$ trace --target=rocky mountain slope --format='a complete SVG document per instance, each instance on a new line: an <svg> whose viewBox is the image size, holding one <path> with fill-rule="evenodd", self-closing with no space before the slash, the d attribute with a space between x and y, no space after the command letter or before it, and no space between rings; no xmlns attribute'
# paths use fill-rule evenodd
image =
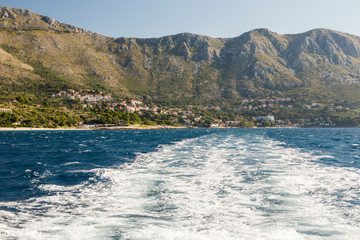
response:
<svg viewBox="0 0 360 240"><path fill-rule="evenodd" d="M358 85L360 81L360 38L346 33L325 29L315 29L301 34L281 35L266 29L256 29L234 38L221 39L187 33L157 38L142 39L136 38L110 38L59 22L49 17L39 15L27 10L2 7L0 11L0 92L3 96L13 91L37 92L40 88L43 92L50 92L67 87L81 88L86 87L108 91L116 95L136 97L153 100L172 101L179 99L234 99L251 96L272 94L297 89L313 88L330 89L337 87ZM356 92L349 93L355 96L360 95Z"/></svg>

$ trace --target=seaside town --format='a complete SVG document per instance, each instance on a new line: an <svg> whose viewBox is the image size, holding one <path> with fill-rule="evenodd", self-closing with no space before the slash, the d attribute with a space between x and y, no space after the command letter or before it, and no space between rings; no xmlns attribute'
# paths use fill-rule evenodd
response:
<svg viewBox="0 0 360 240"><path fill-rule="evenodd" d="M60 105L54 107L63 111L71 111L75 109L81 112L88 112L100 114L131 114L138 120L131 122L126 122L115 119L125 117L102 117L101 121L84 119L79 123L85 127L93 128L101 126L112 127L127 125L165 125L183 127L210 127L214 128L231 127L337 127L337 121L328 115L324 116L324 112L328 113L349 112L351 109L347 106L332 104L323 104L314 102L306 103L298 103L293 99L289 97L283 98L262 98L244 99L240 101L235 105L231 107L188 105L181 107L172 107L158 106L150 102L145 103L137 99L132 99L120 100L115 98L108 93L99 92L89 89L83 89L77 90L71 89L67 89L58 92L51 95L51 99ZM20 119L14 122L10 121L13 126L25 126L30 121ZM20 97L18 97L10 102L15 106L30 100ZM14 114L11 108L0 107L0 113ZM292 113L300 111L299 110L308 112L302 117L297 117ZM41 108L42 104L34 104L34 108ZM74 119L73 124L80 126ZM57 121L60 125L62 121Z"/></svg>
<svg viewBox="0 0 360 240"><path fill-rule="evenodd" d="M140 100L134 99L119 100L115 98L108 93L99 92L89 89L83 89L77 90L71 89L67 89L58 92L51 95L51 99L53 99L59 103L67 103L70 101L73 105L65 104L57 106L58 110L69 111L76 108L81 111L94 111L127 113L136 115L140 120L136 123L163 125L169 125L187 127L211 127L215 128L228 127L333 127L337 126L336 121L328 116L324 116L323 111L330 113L351 111L349 107L341 105L329 104L324 104L313 102L301 104L289 97L283 98L263 98L243 99L235 106L226 108L218 106L201 106L187 105L183 107L171 107L157 106L150 102L146 103ZM300 109L312 113L310 117L306 116L302 118L292 119L286 117L281 117L281 114L272 114L274 113L294 111ZM104 126L108 127L117 126L121 126L125 122L104 120L99 123L95 121L89 122L84 121L82 126L91 127ZM0 108L0 113L8 113L12 114L13 110L9 108ZM24 103L24 99L18 98L11 101L11 104L19 104L19 101ZM25 122L17 121L11 125L23 125ZM39 108L40 104L33 105ZM148 119L156 119L152 122Z"/></svg>
<svg viewBox="0 0 360 240"><path fill-rule="evenodd" d="M125 101L117 101L109 94L104 94L102 91L95 95L95 91L90 89L78 90L68 89L52 95L52 98L64 97L73 100L77 100L82 102L82 108L98 108L113 111L118 111L131 113L135 113L140 116L146 112L150 112L155 115L166 115L170 117L172 123L176 124L180 124L188 126L202 126L206 120L202 113L204 111L212 111L221 112L222 108L218 106L201 107L189 105L185 108L171 108L161 107L151 104L151 106L144 104L142 101L133 99ZM254 117L250 118L255 122L265 123L265 126L290 127L316 126L333 127L337 125L329 117L317 116L313 119L309 118L300 119L296 124L289 121L278 119L271 115L257 115L256 112L263 112L264 110L279 109L292 109L296 103L291 97L285 98L273 98L245 99L239 102L239 106L233 108L233 112L240 112L246 115L250 113ZM330 112L343 111L350 111L349 107L331 104L327 105L311 102L313 103L302 104L302 108L318 111L325 108ZM242 120L231 120L211 118L207 126L210 127L235 127L242 126ZM60 106L61 109L66 109L66 106Z"/></svg>

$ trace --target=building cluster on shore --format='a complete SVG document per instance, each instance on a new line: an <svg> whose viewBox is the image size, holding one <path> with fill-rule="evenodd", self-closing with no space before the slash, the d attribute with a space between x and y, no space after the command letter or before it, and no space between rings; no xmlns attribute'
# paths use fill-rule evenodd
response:
<svg viewBox="0 0 360 240"><path fill-rule="evenodd" d="M56 94L53 94L52 96L53 98L62 96L67 97L72 100L78 99L79 101L86 102L90 104L92 104L103 101L112 101L113 99L111 95L109 94L104 94L101 92L98 94L90 94L90 92L94 92L94 91L89 89L81 90L77 91L72 89L67 89L67 91L60 91Z"/></svg>
<svg viewBox="0 0 360 240"><path fill-rule="evenodd" d="M13 110L12 112L12 109L2 108L0 108L0 114L2 112L6 112L12 114Z"/></svg>
<svg viewBox="0 0 360 240"><path fill-rule="evenodd" d="M189 105L185 108L171 108L159 107L152 104L149 106L138 100L116 101L111 95L100 92L96 94L94 90L87 89L83 90L79 90L67 89L66 91L62 91L52 95L53 98L60 97L65 97L71 100L77 100L84 103L81 105L83 109L90 108L97 108L106 109L112 111L118 111L138 114L140 116L148 112L154 115L167 115L172 123L181 124L189 126L197 126L206 122L206 117L202 116L204 111L222 111L221 107L217 106L208 106L196 107ZM313 102L304 104L295 103L297 102L289 97L284 98L269 98L247 99L242 100L237 107L233 108L234 112L249 112L258 111L264 113L264 109L293 109L295 104L297 108L311 109L314 110L326 109L329 111L348 111L350 108L339 105L329 104L326 105ZM292 126L298 127L307 126L335 126L331 119L323 119L322 117L299 119L298 123L293 124L289 121L278 120L272 115L259 116L252 117L249 121L260 122L267 122L274 126L279 126L283 127ZM212 118L208 125L211 127L232 127L241 126L244 122L238 121ZM65 106L61 106L62 110L67 108Z"/></svg>
<svg viewBox="0 0 360 240"><path fill-rule="evenodd" d="M242 100L239 107L234 108L234 111L238 111L249 110L254 111L267 108L293 108L295 103L295 102L292 98L288 97L286 98L277 98L273 99L273 98L252 99L248 99ZM328 108L329 110L333 112L338 111L349 111L350 109L349 107L345 107L341 105L329 104L327 104L329 105L312 102L313 103L307 103L302 105L303 108L310 109L319 110L324 108Z"/></svg>
<svg viewBox="0 0 360 240"><path fill-rule="evenodd" d="M264 108L272 108L276 107L283 108L293 108L292 102L293 102L291 98L289 97L287 98L278 98L274 99L272 98L252 99L248 99L242 100L239 107L233 109L236 111L247 110L257 111L256 110Z"/></svg>
<svg viewBox="0 0 360 240"><path fill-rule="evenodd" d="M67 91L60 91L56 94L51 95L53 98L60 97L65 97L71 100L78 100L85 103L81 105L84 108L88 108L97 107L105 109L112 111L122 111L132 113L142 114L142 111L149 111L156 115L166 115L179 116L186 120L189 117L194 117L195 115L192 110L194 106L188 105L186 110L179 108L162 108L154 105L150 106L145 105L142 101L131 99L133 100L117 102L113 98L110 94L104 94L101 92L98 94L92 94L88 93L94 91L89 89L76 91L72 89L67 89ZM214 109L212 110L221 111L221 108L217 106L210 107L204 107L203 110ZM195 121L200 121L201 116L195 117ZM66 109L66 106L60 106L61 109Z"/></svg>

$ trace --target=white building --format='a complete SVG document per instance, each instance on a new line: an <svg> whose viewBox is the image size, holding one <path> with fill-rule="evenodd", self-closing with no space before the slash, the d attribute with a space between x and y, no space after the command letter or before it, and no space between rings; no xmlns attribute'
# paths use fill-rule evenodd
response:
<svg viewBox="0 0 360 240"><path fill-rule="evenodd" d="M274 116L266 115L268 116L260 116L255 118L255 120L258 120L256 121L261 120L268 120L266 121L274 122L275 120Z"/></svg>
<svg viewBox="0 0 360 240"><path fill-rule="evenodd" d="M12 114L12 110L11 109L1 108L0 107L0 112L7 112Z"/></svg>
<svg viewBox="0 0 360 240"><path fill-rule="evenodd" d="M137 106L142 104L142 102L140 101L135 100L131 100L131 105L133 106Z"/></svg>

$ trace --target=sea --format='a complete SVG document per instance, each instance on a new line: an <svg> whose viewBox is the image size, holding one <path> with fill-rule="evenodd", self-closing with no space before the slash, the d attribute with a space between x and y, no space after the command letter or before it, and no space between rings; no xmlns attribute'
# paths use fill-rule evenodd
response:
<svg viewBox="0 0 360 240"><path fill-rule="evenodd" d="M0 131L0 240L26 239L109 239L144 240L150 239L179 240L272 239L276 240L307 239L360 239L360 129L353 128L275 129L192 129L93 131Z"/></svg>

